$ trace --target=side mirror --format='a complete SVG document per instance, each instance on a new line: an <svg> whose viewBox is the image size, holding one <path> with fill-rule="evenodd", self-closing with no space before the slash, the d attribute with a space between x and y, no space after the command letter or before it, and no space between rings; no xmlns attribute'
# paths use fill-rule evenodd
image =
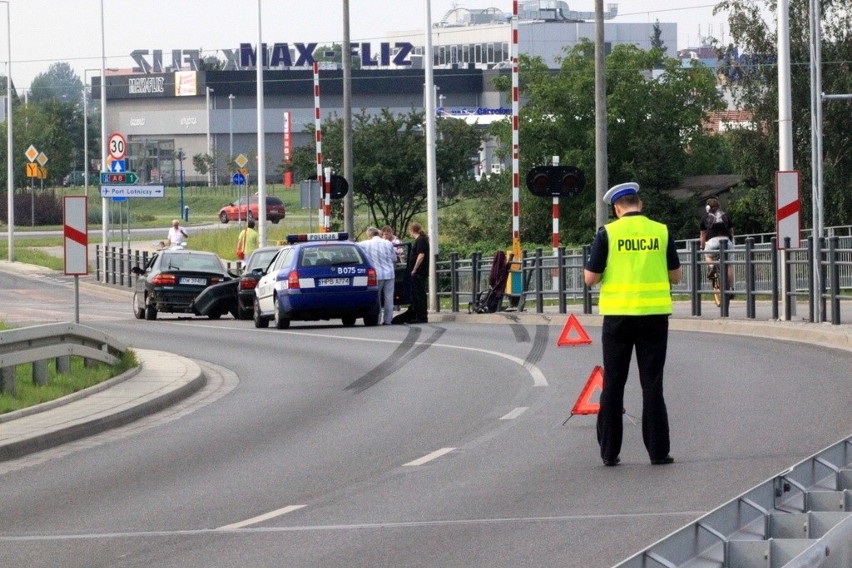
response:
<svg viewBox="0 0 852 568"><path fill-rule="evenodd" d="M239 278L241 275L241 271L236 269L229 269L227 273L232 277L235 278Z"/></svg>

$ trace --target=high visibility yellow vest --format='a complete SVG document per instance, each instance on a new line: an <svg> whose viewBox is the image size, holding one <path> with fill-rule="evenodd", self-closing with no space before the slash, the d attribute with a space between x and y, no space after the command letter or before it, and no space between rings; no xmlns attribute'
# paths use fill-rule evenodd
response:
<svg viewBox="0 0 852 568"><path fill-rule="evenodd" d="M598 312L603 315L647 315L672 313L672 304L666 252L668 244L668 231L666 226L640 215L624 216L606 226L608 245L607 265L602 278Z"/></svg>

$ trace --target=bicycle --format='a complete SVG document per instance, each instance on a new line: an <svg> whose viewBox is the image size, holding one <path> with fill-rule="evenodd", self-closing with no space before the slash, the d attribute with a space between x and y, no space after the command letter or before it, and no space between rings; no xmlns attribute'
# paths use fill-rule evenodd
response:
<svg viewBox="0 0 852 568"><path fill-rule="evenodd" d="M720 287L718 270L715 265L709 268L708 274L708 278L711 282L713 291L713 296L716 307L721 307L722 296L722 292Z"/></svg>

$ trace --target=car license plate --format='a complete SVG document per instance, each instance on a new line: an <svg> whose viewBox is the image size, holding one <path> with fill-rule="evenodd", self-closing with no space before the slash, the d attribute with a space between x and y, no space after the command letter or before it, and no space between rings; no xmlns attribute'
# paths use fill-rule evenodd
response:
<svg viewBox="0 0 852 568"><path fill-rule="evenodd" d="M350 284L350 278L323 278L319 280L319 286L344 286Z"/></svg>
<svg viewBox="0 0 852 568"><path fill-rule="evenodd" d="M206 286L208 281L204 278L196 278L184 277L179 279L179 283L183 285L199 285Z"/></svg>

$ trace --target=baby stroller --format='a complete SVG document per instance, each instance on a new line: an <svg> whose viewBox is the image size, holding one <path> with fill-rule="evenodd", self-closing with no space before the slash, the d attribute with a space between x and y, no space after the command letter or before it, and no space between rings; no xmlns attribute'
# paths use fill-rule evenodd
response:
<svg viewBox="0 0 852 568"><path fill-rule="evenodd" d="M469 305L469 313L493 313L501 310L504 294L509 273L509 265L505 251L497 251L494 256L488 278L489 289L479 292L472 302Z"/></svg>

